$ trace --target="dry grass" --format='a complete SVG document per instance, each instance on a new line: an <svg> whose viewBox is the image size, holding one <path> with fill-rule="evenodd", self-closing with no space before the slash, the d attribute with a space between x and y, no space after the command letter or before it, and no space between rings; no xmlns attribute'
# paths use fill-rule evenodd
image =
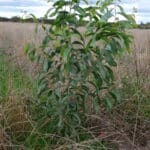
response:
<svg viewBox="0 0 150 150"><path fill-rule="evenodd" d="M121 78L123 75L127 75L126 76L132 73L138 73L139 76L143 76L145 78L150 78L149 73L150 75L150 30L140 29L134 29L130 31L129 31L133 36L134 38L131 47L131 54L125 54L120 58L119 58L118 62L119 64L117 68L117 78Z"/></svg>
<svg viewBox="0 0 150 150"><path fill-rule="evenodd" d="M31 131L31 125L29 119L30 118L27 111L26 106L25 97L20 96L13 93L9 95L9 96L6 100L5 106L4 104L3 106L3 110L0 110L2 116L1 121L2 123L3 121L3 127L0 128L0 149L8 150L13 148L15 149L18 148L16 147L21 148L21 145L17 145L13 143L12 139L15 139L16 141L20 141L24 139Z"/></svg>
<svg viewBox="0 0 150 150"><path fill-rule="evenodd" d="M38 26L39 32L36 33L35 30L35 24L29 23L6 23L0 22L0 48L4 49L6 53L10 54L13 57L11 57L14 61L16 63L23 69L29 73L29 75L32 74L33 71L35 67L36 66L32 63L30 61L25 55L23 49L26 43L31 42L36 43L38 47L38 44L42 42L41 41L43 37L43 34L40 26L39 28Z"/></svg>
<svg viewBox="0 0 150 150"><path fill-rule="evenodd" d="M44 35L42 30L40 26L39 25L38 31L39 32L35 33L35 24L29 23L6 23L0 22L0 47L4 49L13 56L19 65L24 67L30 74L35 66L31 65L29 60L28 59L25 55L23 49L24 45L28 42L32 42L37 44L37 47L42 40ZM146 30L142 29L143 30L137 29L135 29L130 31L131 33L134 37L134 41L132 47L132 54L130 57L126 57L128 65L127 70L131 70L135 69L135 63L137 63L139 72L143 74L143 73L148 75L150 72L150 30ZM123 68L125 68L125 64L121 64L118 69Z"/></svg>

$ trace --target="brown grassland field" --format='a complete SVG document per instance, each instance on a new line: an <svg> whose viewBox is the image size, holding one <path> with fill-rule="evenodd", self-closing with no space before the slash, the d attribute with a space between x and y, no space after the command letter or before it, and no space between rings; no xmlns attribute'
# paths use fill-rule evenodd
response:
<svg viewBox="0 0 150 150"><path fill-rule="evenodd" d="M115 74L116 84L122 91L123 95L122 102L114 107L112 113L108 113L104 110L97 118L97 123L93 124L98 127L97 132L105 133L104 140L109 141L113 143L118 144L120 150L130 150L134 149L141 150L150 150L150 30L146 29L134 29L129 32L133 35L134 39L131 46L131 54L126 53L118 58L118 66L114 70ZM29 131L33 132L34 128L32 125L30 113L26 107L26 101L30 101L34 95L30 88L32 85L28 84L23 78L29 78L31 80L35 77L37 65L32 63L25 54L23 50L24 45L28 42L32 42L37 44L38 46L44 36L42 30L39 26L37 31L39 32L35 33L35 24L29 23L8 23L0 22L0 55L2 55L1 59L5 55L5 60L8 64L10 68L17 67L19 71L21 70L26 77L16 76L21 79L21 84L19 81L19 88L13 88L13 82L15 82L11 80L11 72L7 78L8 82L7 86L7 94L2 95L1 93L3 89L0 89L0 150L7 149L11 149L11 145L15 149L23 149L23 143L16 141L25 134L25 131ZM3 77L0 69L0 85ZM2 68L2 64L0 63L0 68ZM15 148L16 145L20 148Z"/></svg>

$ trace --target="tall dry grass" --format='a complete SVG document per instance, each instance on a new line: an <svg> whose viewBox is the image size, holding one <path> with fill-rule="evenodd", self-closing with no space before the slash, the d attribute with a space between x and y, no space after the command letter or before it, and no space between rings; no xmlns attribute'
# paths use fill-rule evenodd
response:
<svg viewBox="0 0 150 150"><path fill-rule="evenodd" d="M29 72L33 72L32 71L35 66L31 65L28 59L25 55L23 49L24 45L28 42L31 42L36 43L37 47L40 44L44 36L44 34L41 28L41 26L38 27L38 31L39 32L35 33L35 24L31 23L8 23L0 22L0 48L2 48L13 56L19 65L25 67ZM128 70L132 70L132 72L135 68L135 63L137 66L137 68L140 73L149 75L150 71L150 30L139 29L135 29L130 31L130 33L134 36L134 40L132 46L131 54L129 57L125 57L126 61L129 61L125 64L120 64L118 69L120 70L120 67Z"/></svg>
<svg viewBox="0 0 150 150"><path fill-rule="evenodd" d="M116 78L120 81L122 77L125 77L132 76L131 81L135 79L135 78L139 78L139 80L147 80L147 85L146 83L142 86L146 86L145 88L147 91L150 87L150 30L142 29L134 29L129 31L133 37L133 39L131 47L131 51L128 55L128 53L126 53L118 59L118 65L116 69Z"/></svg>
<svg viewBox="0 0 150 150"><path fill-rule="evenodd" d="M31 43L36 43L37 45L38 46L41 41L42 40L44 35L43 35L42 31L41 26L38 26L38 31L40 32L35 32L35 24L29 23L13 23L9 22L9 23L0 22L0 48L10 55L14 62L18 64L18 66L19 66L30 74L32 74L33 71L36 66L32 63L28 59L25 55L23 48L24 47L26 43L30 42Z"/></svg>

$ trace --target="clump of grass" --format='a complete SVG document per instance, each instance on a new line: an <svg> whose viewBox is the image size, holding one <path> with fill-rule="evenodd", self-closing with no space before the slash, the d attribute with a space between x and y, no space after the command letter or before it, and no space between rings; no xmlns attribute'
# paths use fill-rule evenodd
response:
<svg viewBox="0 0 150 150"><path fill-rule="evenodd" d="M122 121L122 130L124 130L124 132L128 134L128 136L132 142L133 145L141 146L145 146L149 144L147 143L150 139L149 133L150 129L150 124L149 126L150 120L150 92L149 94L150 85L149 62L150 62L148 46L146 50L142 48L139 52L140 47L137 47L138 43L135 43L131 55L125 55L123 59L120 61L120 65L118 66L118 70L117 74L118 78L118 84L121 88L123 95L122 99L123 99L122 103L115 108L114 109L113 113L113 117L119 117L119 119L120 125ZM120 128L118 124L118 128Z"/></svg>
<svg viewBox="0 0 150 150"><path fill-rule="evenodd" d="M8 88L8 65L7 67L5 60L4 62L4 58L2 54L0 52L0 82L1 80L0 85L0 100L5 96L7 95L8 90L7 86Z"/></svg>
<svg viewBox="0 0 150 150"><path fill-rule="evenodd" d="M0 88L1 98L5 97L9 95L10 91L15 91L15 93L20 93L24 91L24 90L28 90L28 92L32 90L33 88L31 81L25 74L24 76L24 72L18 67L14 64L11 63L13 63L10 58L10 56L9 58L6 54L4 55L1 51L0 53L0 77L1 81L0 84Z"/></svg>
<svg viewBox="0 0 150 150"><path fill-rule="evenodd" d="M0 51L0 100L0 105L1 103L0 110L0 133L1 141L0 141L5 148L11 147L12 146L13 148L13 143L15 143L15 141L22 141L26 136L28 132L31 128L30 122L27 111L27 101L26 94L31 95L32 90L33 92L33 87L30 80L23 73L19 68L9 62L9 57L5 54Z"/></svg>

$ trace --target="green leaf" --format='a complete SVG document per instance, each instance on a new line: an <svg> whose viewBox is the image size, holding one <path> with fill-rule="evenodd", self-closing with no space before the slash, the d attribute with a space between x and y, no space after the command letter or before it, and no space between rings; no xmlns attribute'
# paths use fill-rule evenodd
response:
<svg viewBox="0 0 150 150"><path fill-rule="evenodd" d="M35 53L36 55L35 49L33 49L29 51L28 54L29 57L31 61L34 61L35 59Z"/></svg>
<svg viewBox="0 0 150 150"><path fill-rule="evenodd" d="M105 100L107 109L110 110L112 110L113 104L111 99L107 98Z"/></svg>
<svg viewBox="0 0 150 150"><path fill-rule="evenodd" d="M42 47L43 49L48 46L49 42L51 41L51 37L48 35L46 35L42 43Z"/></svg>
<svg viewBox="0 0 150 150"><path fill-rule="evenodd" d="M71 27L72 30L74 34L77 34L80 38L83 43L84 44L85 44L85 40L81 33L75 28Z"/></svg>
<svg viewBox="0 0 150 150"><path fill-rule="evenodd" d="M114 59L111 53L105 53L105 55L104 55L107 63L111 66L117 66L117 64Z"/></svg>
<svg viewBox="0 0 150 150"><path fill-rule="evenodd" d="M112 97L116 100L116 102L120 103L122 98L120 97L122 97L121 94L121 90L117 89L114 89L110 92L109 92Z"/></svg>
<svg viewBox="0 0 150 150"><path fill-rule="evenodd" d="M66 64L68 61L69 55L72 48L69 47L65 49L63 53L63 58Z"/></svg>
<svg viewBox="0 0 150 150"><path fill-rule="evenodd" d="M93 104L95 112L98 113L100 112L100 105L98 101L98 98L96 96L93 101Z"/></svg>
<svg viewBox="0 0 150 150"><path fill-rule="evenodd" d="M42 83L44 84L40 84L38 88L37 95L40 96L43 92L47 90L47 83Z"/></svg>
<svg viewBox="0 0 150 150"><path fill-rule="evenodd" d="M35 61L34 59L35 63L40 63L40 60L41 56L37 54L35 54Z"/></svg>
<svg viewBox="0 0 150 150"><path fill-rule="evenodd" d="M108 12L103 15L102 14L101 20L105 22L109 22L108 21L112 16L113 18L113 15L111 11L108 11Z"/></svg>
<svg viewBox="0 0 150 150"><path fill-rule="evenodd" d="M93 72L95 78L96 84L98 89L100 89L103 83L103 81L100 74L99 73L98 74L96 70L94 71Z"/></svg>
<svg viewBox="0 0 150 150"><path fill-rule="evenodd" d="M114 75L112 70L109 66L105 65L104 66L107 71L107 76L108 80L111 80L109 79L114 80Z"/></svg>
<svg viewBox="0 0 150 150"><path fill-rule="evenodd" d="M81 119L79 115L80 114L73 114L73 116L77 119L78 125L81 125Z"/></svg>
<svg viewBox="0 0 150 150"><path fill-rule="evenodd" d="M85 9L84 9L78 5L76 5L72 8L74 8L74 10L76 10L80 15L85 16L86 12Z"/></svg>
<svg viewBox="0 0 150 150"><path fill-rule="evenodd" d="M75 40L77 41L73 41L72 44L77 45L79 45L84 46L82 42Z"/></svg>
<svg viewBox="0 0 150 150"><path fill-rule="evenodd" d="M44 61L43 65L43 69L46 73L49 69L49 62L47 58L45 58Z"/></svg>

